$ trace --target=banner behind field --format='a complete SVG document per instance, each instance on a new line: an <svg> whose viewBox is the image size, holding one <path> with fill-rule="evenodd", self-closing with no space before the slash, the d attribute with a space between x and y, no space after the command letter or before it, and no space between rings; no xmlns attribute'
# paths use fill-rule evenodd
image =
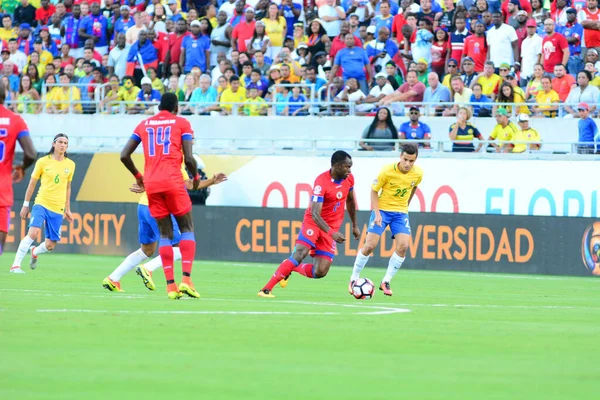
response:
<svg viewBox="0 0 600 400"><path fill-rule="evenodd" d="M600 276L600 263L593 261L593 247L600 242L600 221L580 218L534 217L428 213L412 213L411 221L413 235L405 268L418 269L569 275L583 276L595 274ZM301 225L303 210L195 206L194 211L198 247L197 258L207 260L276 263L291 255ZM63 224L61 244L56 251L69 253L125 255L139 247L137 236L137 205L125 203L100 203L76 202L73 206L74 222ZM346 221L341 230L349 240L339 246L334 265L352 265L357 250L365 239L369 213L359 212L358 220L362 231L360 242L351 238L350 222ZM380 246L368 264L372 267L385 267L394 249L390 234L386 231ZM8 251L14 251L18 242L26 231L26 223L13 213L7 244Z"/></svg>
<svg viewBox="0 0 600 400"><path fill-rule="evenodd" d="M418 165L424 170L424 177L409 210L415 212L592 217L600 215L598 186L592 178L600 173L600 162L594 161L493 160L485 159L443 159L419 158ZM214 206L287 208L305 209L308 205L314 179L329 168L329 157L241 156L220 156L211 155L202 157L207 166L207 173L225 172L230 181L212 188L207 203ZM117 153L69 155L77 164L73 185L73 200L77 202L92 202L137 203L139 196L127 191L134 179L121 163ZM396 162L397 158L369 158L355 157L353 169L358 206L360 210L370 210L370 186L384 164ZM15 186L15 197L22 201L28 179ZM137 166L143 167L143 155L135 154Z"/></svg>

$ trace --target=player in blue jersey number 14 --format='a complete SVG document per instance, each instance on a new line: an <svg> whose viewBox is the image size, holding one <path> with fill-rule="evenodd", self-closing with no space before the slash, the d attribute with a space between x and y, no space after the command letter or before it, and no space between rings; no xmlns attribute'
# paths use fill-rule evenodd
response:
<svg viewBox="0 0 600 400"><path fill-rule="evenodd" d="M413 144L405 144L402 149L399 162L384 166L371 186L371 203L373 208L369 222L368 231L364 246L357 253L349 285L349 291L351 295L353 283L359 278L360 273L368 261L369 257L378 244L381 236L389 225L395 244L395 251L389 261L386 273L380 284L380 289L388 296L392 296L390 282L404 262L407 250L409 246L411 232L408 213L408 207L423 177L423 171L415 163L418 156L418 147Z"/></svg>

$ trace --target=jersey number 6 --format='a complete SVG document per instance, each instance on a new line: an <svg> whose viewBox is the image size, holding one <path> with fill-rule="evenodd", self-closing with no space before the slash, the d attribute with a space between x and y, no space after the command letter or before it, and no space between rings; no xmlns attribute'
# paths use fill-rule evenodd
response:
<svg viewBox="0 0 600 400"><path fill-rule="evenodd" d="M5 146L6 146L4 142L0 140L0 162L3 162L5 158ZM8 132L7 129L0 129L0 139L1 139L8 136Z"/></svg>
<svg viewBox="0 0 600 400"><path fill-rule="evenodd" d="M171 128L172 127L168 126L163 129L163 127L153 128L150 127L146 129L148 136L148 150L149 156L155 156L156 152L156 146L163 146L163 154L168 156L170 148L170 138Z"/></svg>

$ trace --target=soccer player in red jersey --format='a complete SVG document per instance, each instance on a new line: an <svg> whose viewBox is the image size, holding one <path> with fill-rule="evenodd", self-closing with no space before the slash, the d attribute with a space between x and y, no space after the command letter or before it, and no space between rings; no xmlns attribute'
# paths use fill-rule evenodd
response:
<svg viewBox="0 0 600 400"><path fill-rule="evenodd" d="M315 181L310 204L304 215L303 224L293 254L287 259L283 261L267 284L258 293L259 297L273 298L272 290L278 282L284 288L292 271L310 278L320 279L326 276L332 263L336 249L336 243L343 243L346 239L342 233L338 231L342 224L344 217L344 209L347 208L352 224L352 232L357 241L361 234L356 221L356 206L353 189L355 179L351 173L352 159L350 155L343 151L336 151L331 158L331 169L319 175ZM310 254L315 258L315 264L301 263Z"/></svg>
<svg viewBox="0 0 600 400"><path fill-rule="evenodd" d="M36 156L36 152L30 137L28 128L22 117L7 109L4 105L7 89L1 81L0 83L0 255L2 254L10 224L10 212L14 201L13 194L13 182L18 182L22 180L24 176L24 172L35 160ZM24 153L22 164L13 166L14 155L17 141L18 141Z"/></svg>
<svg viewBox="0 0 600 400"><path fill-rule="evenodd" d="M176 115L178 111L178 100L175 94L167 93L161 99L158 114L143 121L137 126L121 154L121 161L135 177L139 187L145 190L148 196L149 210L152 217L156 219L160 232L159 251L167 284L168 297L172 299L180 299L184 293L191 297L200 298L199 294L195 289L191 279L191 273L196 247L192 214L192 204L185 187L181 171L182 155L187 170L193 177L193 189L198 190L200 178L192 151L193 132L189 121ZM180 249L182 257L183 279L179 286L175 283L173 267L174 257L172 245L173 235L173 225L169 214L174 216L181 230ZM141 141L143 145L145 160L145 177L141 174L134 164L131 156Z"/></svg>

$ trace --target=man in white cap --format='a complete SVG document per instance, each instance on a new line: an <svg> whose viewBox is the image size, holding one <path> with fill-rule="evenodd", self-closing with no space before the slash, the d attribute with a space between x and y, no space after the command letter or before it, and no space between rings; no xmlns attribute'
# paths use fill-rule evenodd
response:
<svg viewBox="0 0 600 400"><path fill-rule="evenodd" d="M514 143L512 150L513 153L522 153L526 151L539 150L541 146L541 138L538 132L534 129L529 126L529 115L525 114L520 114L517 119L519 130L518 128L514 134L513 139L516 142L532 142L530 143Z"/></svg>
<svg viewBox="0 0 600 400"><path fill-rule="evenodd" d="M127 30L131 27L135 25L134 19L130 15L130 8L126 5L122 5L120 8L120 16L114 24L115 40L119 33L125 34Z"/></svg>
<svg viewBox="0 0 600 400"><path fill-rule="evenodd" d="M386 96L393 93L395 91L391 85L387 80L387 74L384 72L380 72L375 75L375 79L376 83L370 91L364 102L361 106L362 110L358 111L367 111L371 110L376 107L376 104Z"/></svg>
<svg viewBox="0 0 600 400"><path fill-rule="evenodd" d="M255 29L256 22L254 18L255 14L254 8L248 7L245 11L245 18L238 24L234 28L232 32L231 42L231 46L233 50L237 50L241 53L247 51L247 46L246 41L250 40L253 36Z"/></svg>
<svg viewBox="0 0 600 400"><path fill-rule="evenodd" d="M137 101L146 103L153 102L160 102L161 96L160 92L157 90L152 88L152 81L149 77L145 77L141 79L141 89L138 94ZM143 113L148 114L154 114L154 107L151 107L147 104L138 104L128 112L131 114Z"/></svg>

